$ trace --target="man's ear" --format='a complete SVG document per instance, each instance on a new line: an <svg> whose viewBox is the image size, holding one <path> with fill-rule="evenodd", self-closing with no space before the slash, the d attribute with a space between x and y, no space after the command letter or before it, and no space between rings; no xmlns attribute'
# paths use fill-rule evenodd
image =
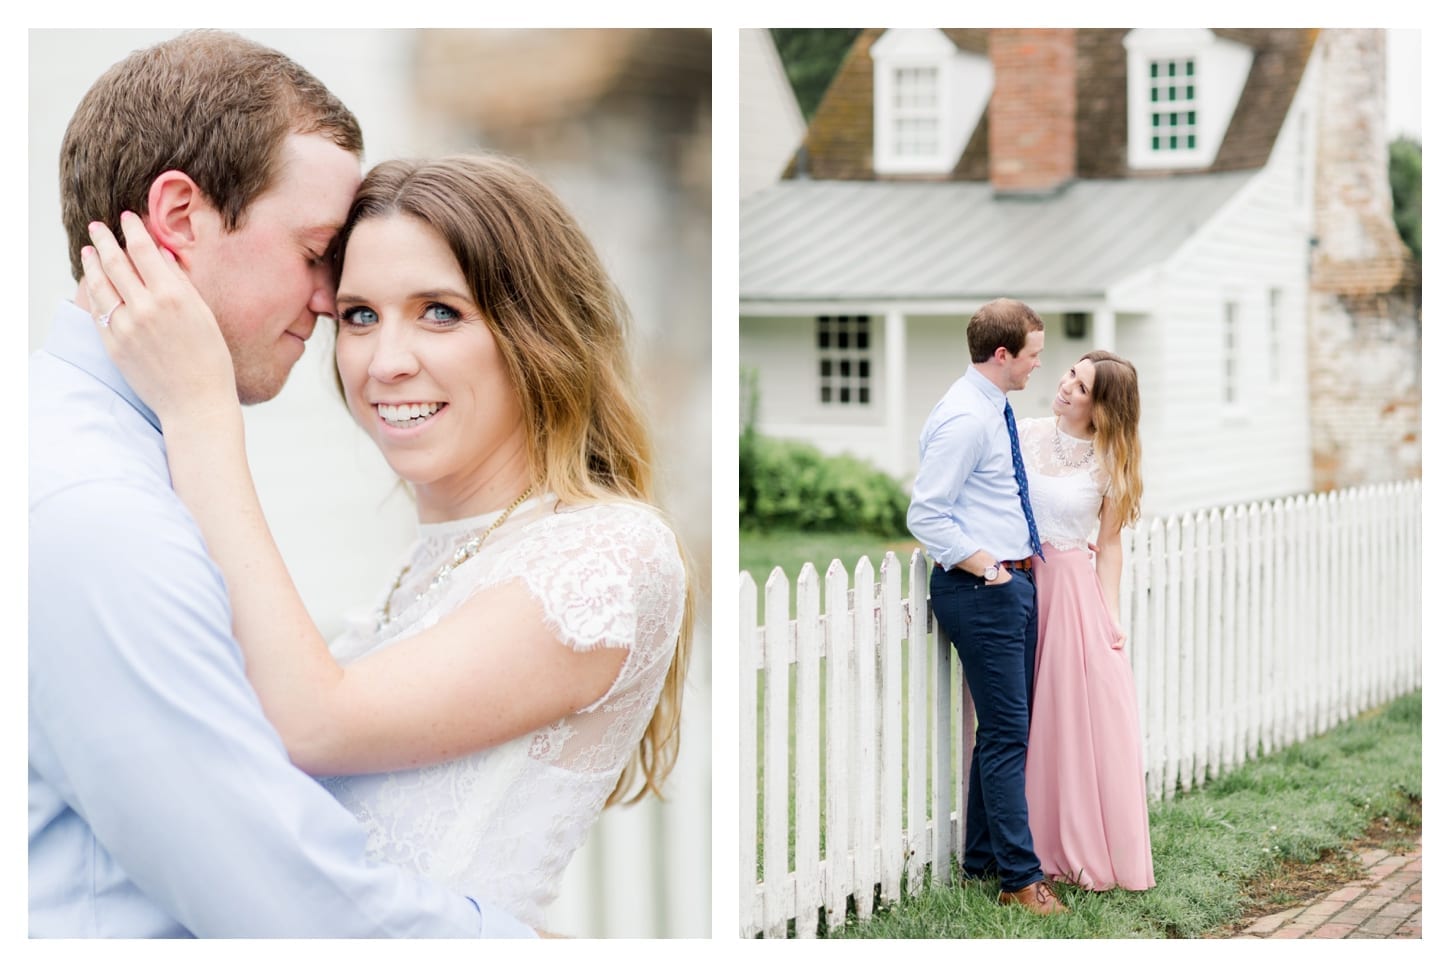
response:
<svg viewBox="0 0 1450 967"><path fill-rule="evenodd" d="M154 240L161 246L171 251L183 267L188 267L200 234L206 231L207 216L215 216L214 210L192 178L183 172L176 170L167 170L153 180L148 193L148 209L144 221Z"/></svg>

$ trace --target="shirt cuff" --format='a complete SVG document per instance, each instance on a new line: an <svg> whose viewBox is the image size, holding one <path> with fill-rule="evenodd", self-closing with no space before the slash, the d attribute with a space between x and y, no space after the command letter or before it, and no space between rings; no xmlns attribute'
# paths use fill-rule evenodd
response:
<svg viewBox="0 0 1450 967"><path fill-rule="evenodd" d="M487 939L538 939L538 933L513 917L495 908L481 903L472 897L467 897L479 910L481 922L481 937Z"/></svg>
<svg viewBox="0 0 1450 967"><path fill-rule="evenodd" d="M950 570L976 553L979 547L971 547L969 550L966 544L954 546L946 550L943 555L938 561L946 570Z"/></svg>

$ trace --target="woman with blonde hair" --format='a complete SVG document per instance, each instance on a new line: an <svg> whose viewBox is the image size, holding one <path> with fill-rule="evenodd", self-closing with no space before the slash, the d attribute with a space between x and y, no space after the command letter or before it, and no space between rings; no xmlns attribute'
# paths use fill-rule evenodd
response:
<svg viewBox="0 0 1450 967"><path fill-rule="evenodd" d="M370 852L540 925L567 863L604 807L656 792L674 764L693 610L685 561L674 534L652 505L651 450L633 384L625 334L626 310L588 240L552 191L517 164L495 157L457 156L434 161L381 163L366 176L333 247L338 266L336 373L347 407L416 499L419 535L367 621L328 646L306 613L264 522L248 472L231 360L209 312L173 259L157 248L134 215L121 220L128 252L100 225L83 257L92 305L120 305L101 332L109 353L162 423L175 489L191 509L226 580L249 677L295 764L323 780L368 830Z"/></svg>
<svg viewBox="0 0 1450 967"><path fill-rule="evenodd" d="M1060 380L1050 417L1020 421L1021 442L1032 508L1043 547L1043 557L1035 569L1039 608L1038 642L1026 765L1028 814L1033 843L1045 874L1096 891L1118 888L1141 891L1154 885L1134 682L1119 619L1119 597L1122 566L1121 529L1138 520L1142 490L1138 430L1140 407L1136 370L1129 360L1097 349L1084 355Z"/></svg>

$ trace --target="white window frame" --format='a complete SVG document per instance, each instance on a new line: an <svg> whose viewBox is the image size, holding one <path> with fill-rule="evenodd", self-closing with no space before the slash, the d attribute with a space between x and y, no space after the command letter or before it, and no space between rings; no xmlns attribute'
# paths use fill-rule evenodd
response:
<svg viewBox="0 0 1450 967"><path fill-rule="evenodd" d="M1128 32L1123 41L1127 54L1128 156L1131 168L1144 170L1206 167L1214 161L1253 61L1253 51L1240 44L1222 39L1208 29L1139 29ZM1175 135L1181 139L1193 138L1194 146L1168 144ZM1154 114L1162 118L1156 130L1161 143L1154 147ZM1184 116L1172 120L1172 115L1194 115L1191 125ZM1190 105L1181 111L1173 108L1179 103ZM1167 76L1170 64L1174 75ZM1169 94L1184 94L1170 99ZM1191 67L1191 78L1185 73Z"/></svg>
<svg viewBox="0 0 1450 967"><path fill-rule="evenodd" d="M816 405L822 409L836 411L869 409L876 405L873 327L872 316L858 314L820 315L815 317L814 343L815 389L814 398ZM822 335L827 337L823 346Z"/></svg>

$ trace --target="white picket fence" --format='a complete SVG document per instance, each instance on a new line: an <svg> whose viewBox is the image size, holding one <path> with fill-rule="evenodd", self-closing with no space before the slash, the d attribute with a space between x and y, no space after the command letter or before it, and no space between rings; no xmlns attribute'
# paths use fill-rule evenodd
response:
<svg viewBox="0 0 1450 967"><path fill-rule="evenodd" d="M800 571L792 615L789 581L779 567L767 579L763 602L749 573L740 574L740 930L743 937L816 936L818 923L842 925L850 904L858 918L870 918L876 899L888 903L919 890L928 877L943 881L962 848L961 818L974 712L950 644L930 619L927 563L919 549L911 557L903 594L900 562L889 553L878 570L861 557L851 584L840 560L831 562L823 587L812 564ZM1196 787L1256 757L1318 734L1361 712L1421 686L1421 483L1414 480L1151 520L1125 532L1121 614L1138 693L1148 797L1156 801Z"/></svg>

